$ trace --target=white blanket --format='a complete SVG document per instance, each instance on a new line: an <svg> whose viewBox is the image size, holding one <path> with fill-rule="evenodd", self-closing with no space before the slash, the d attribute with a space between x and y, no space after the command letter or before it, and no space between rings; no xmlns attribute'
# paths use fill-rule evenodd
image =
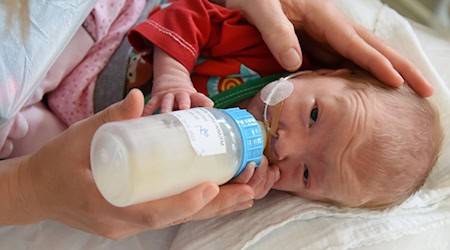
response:
<svg viewBox="0 0 450 250"><path fill-rule="evenodd" d="M450 140L446 137L444 147L439 161L425 185L420 191L398 207L386 211L380 212L335 207L306 201L300 198L278 192L274 192L268 197L258 202L252 209L220 218L186 224L181 227L172 245L172 249L270 249L274 247L278 249L321 249L325 248L344 249L371 245L386 241L397 239L405 235L417 233L450 223ZM435 94L432 99L439 108L445 130L450 131L450 91L429 61L412 28L406 20L388 7L375 0L369 1L336 0L335 2L354 20L372 30L392 47L412 61L435 86Z"/></svg>
<svg viewBox="0 0 450 250"><path fill-rule="evenodd" d="M21 30L26 28L20 26L19 18L14 12L8 13L3 2L0 5L0 50L0 149L6 139L15 117L25 104L35 92L46 73L75 33L87 16L97 0L68 0L64 1L52 0L35 0L29 2L30 13L28 18L30 24L27 32L27 39L23 39ZM6 21L10 13L12 16L12 27L6 27Z"/></svg>

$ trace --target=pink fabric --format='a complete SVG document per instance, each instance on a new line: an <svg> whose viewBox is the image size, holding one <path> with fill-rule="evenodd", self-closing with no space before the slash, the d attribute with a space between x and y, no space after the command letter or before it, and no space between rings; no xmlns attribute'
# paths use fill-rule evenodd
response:
<svg viewBox="0 0 450 250"><path fill-rule="evenodd" d="M57 88L63 79L72 72L77 65L81 62L94 44L94 41L88 33L83 27L80 27L74 36L65 48L62 53L47 73L45 77L33 94L34 95L30 98L25 106L34 104L41 101L44 95Z"/></svg>
<svg viewBox="0 0 450 250"><path fill-rule="evenodd" d="M83 27L79 29L23 108L11 121L0 129L0 159L9 157L18 156L35 151L54 136L64 130L67 125L86 117L92 114L93 90L96 75L100 72L114 51L119 45L123 37L135 22L145 6L145 0L119 0L115 1L99 0L94 9L86 20ZM49 101L53 114L41 103L42 97L49 92ZM78 112L67 112L75 107Z"/></svg>
<svg viewBox="0 0 450 250"><path fill-rule="evenodd" d="M7 125L2 127L0 131L0 159L14 156L20 156L19 152L31 152L31 148L38 149L34 142L29 139L37 133L29 132L36 127L42 128L45 119L37 118L43 116L48 117L49 126L39 134L39 140L35 140L36 144L40 141L47 141L46 135L52 135L57 132L51 129L58 128L54 124L62 123L58 120L56 121L42 110L46 108L41 102L44 95L58 87L60 83L82 60L94 43L90 35L86 32L84 28L80 28L50 69L33 94L21 110ZM30 145L23 144L15 145L19 141L31 141ZM24 145L27 149L20 149ZM28 120L27 117L34 117ZM24 113L26 111L26 117ZM36 114L31 113L36 112Z"/></svg>
<svg viewBox="0 0 450 250"><path fill-rule="evenodd" d="M97 77L121 42L124 36L137 20L145 5L145 0L118 0L114 1L106 0L99 0L94 9L86 20L84 26L91 34L96 41L94 45L84 59L62 82L57 89L49 94L49 105L51 109L65 124L70 125L93 114L93 95L95 84Z"/></svg>

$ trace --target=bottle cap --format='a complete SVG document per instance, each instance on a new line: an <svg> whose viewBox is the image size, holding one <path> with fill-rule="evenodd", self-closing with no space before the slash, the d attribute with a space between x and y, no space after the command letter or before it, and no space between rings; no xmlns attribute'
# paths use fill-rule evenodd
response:
<svg viewBox="0 0 450 250"><path fill-rule="evenodd" d="M253 161L258 166L261 161L263 153L264 147L264 141L263 134L261 130L260 126L255 118L247 111L243 109L235 108L221 110L226 113L233 119L239 130L242 140L242 150L243 154L240 166L235 175L236 176L240 174L248 163Z"/></svg>

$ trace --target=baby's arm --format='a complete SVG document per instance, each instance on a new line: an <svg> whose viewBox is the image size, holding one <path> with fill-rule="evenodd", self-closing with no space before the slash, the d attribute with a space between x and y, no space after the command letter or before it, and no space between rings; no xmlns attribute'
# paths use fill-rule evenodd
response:
<svg viewBox="0 0 450 250"><path fill-rule="evenodd" d="M161 113L171 112L175 107L181 110L188 109L191 107L201 106L212 107L213 103L209 98L195 89L190 78L190 73L182 64L159 48L155 46L153 58L154 70L154 75L152 91L152 97L145 107L144 111L144 115L149 115L154 113L159 108L161 108Z"/></svg>

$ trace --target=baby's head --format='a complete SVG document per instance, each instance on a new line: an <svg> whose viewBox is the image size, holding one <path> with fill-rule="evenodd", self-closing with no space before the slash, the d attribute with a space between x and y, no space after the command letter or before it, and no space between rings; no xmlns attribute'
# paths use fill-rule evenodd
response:
<svg viewBox="0 0 450 250"><path fill-rule="evenodd" d="M385 86L369 75L361 72L355 73L345 70L313 72L290 79L294 86L293 92L284 102L275 137L271 141L268 155L272 164L276 164L280 168L281 176L274 188L291 192L305 198L332 203L344 206L379 209L398 205L421 187L435 164L442 144L443 134L437 110L424 98L420 97L406 85L396 89ZM269 120L276 110L271 107L268 112Z"/></svg>
<svg viewBox="0 0 450 250"><path fill-rule="evenodd" d="M357 150L358 157L356 158L353 166L355 177L366 187L368 199L358 206L372 208L385 208L400 204L419 189L424 183L436 162L442 145L443 135L438 112L435 108L427 99L420 97L406 84L397 89L388 87L366 73L358 73L344 76L349 80L348 86L350 90L366 93L375 109L373 116L374 122L372 130L365 142Z"/></svg>

